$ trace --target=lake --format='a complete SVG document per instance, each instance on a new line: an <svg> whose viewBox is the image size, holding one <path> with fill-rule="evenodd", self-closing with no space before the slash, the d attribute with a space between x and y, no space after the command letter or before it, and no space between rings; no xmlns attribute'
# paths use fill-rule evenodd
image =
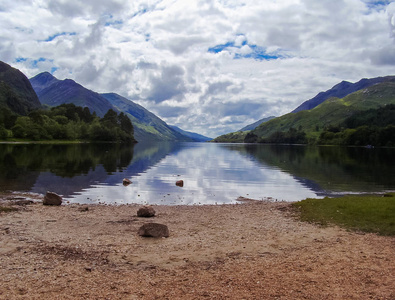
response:
<svg viewBox="0 0 395 300"><path fill-rule="evenodd" d="M395 191L394 169L395 165L395 149L385 148L367 149L363 148L298 146L247 144L182 143L140 143L135 145L105 144L82 144L60 145L36 144L0 144L0 189L45 194L46 190L61 194L67 203L84 203L125 204L129 203L150 204L186 205L236 203L239 196L260 200L269 198L273 201L296 201L311 197L319 198L350 193L365 193ZM121 183L125 177L131 180L132 184L125 186ZM175 186L178 180L184 180L184 187Z"/></svg>

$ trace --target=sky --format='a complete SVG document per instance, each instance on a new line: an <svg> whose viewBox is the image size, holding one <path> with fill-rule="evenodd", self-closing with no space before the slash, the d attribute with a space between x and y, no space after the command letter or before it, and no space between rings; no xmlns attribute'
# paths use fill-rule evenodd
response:
<svg viewBox="0 0 395 300"><path fill-rule="evenodd" d="M20 70L29 78L47 70L59 79L69 78L96 92L115 92L143 106L171 125L212 137L235 131L264 117L285 115L310 98L344 80L354 82L361 79L395 74L395 1L345 0L151 0L144 1L133 0L0 0L0 60Z"/></svg>

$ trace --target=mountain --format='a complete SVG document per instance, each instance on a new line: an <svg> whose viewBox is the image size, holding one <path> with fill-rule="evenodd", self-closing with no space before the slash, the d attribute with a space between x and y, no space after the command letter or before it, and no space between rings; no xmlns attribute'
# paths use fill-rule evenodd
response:
<svg viewBox="0 0 395 300"><path fill-rule="evenodd" d="M30 81L36 93L42 93L40 92L54 83L61 81L59 80L51 74L48 72L43 72L30 79Z"/></svg>
<svg viewBox="0 0 395 300"><path fill-rule="evenodd" d="M345 120L350 117L359 112L371 109L377 109L389 104L395 104L395 77L392 77L392 80L387 80L377 84L361 89L342 98L330 98L314 108L310 110L305 110L294 113L290 113L274 119L262 124L250 133L254 134L259 138L265 138L278 131L283 132L289 131L291 128L300 129L306 132L308 138L317 138L324 129L333 126L342 126Z"/></svg>
<svg viewBox="0 0 395 300"><path fill-rule="evenodd" d="M207 137L193 132L185 131L180 128L176 126L169 125L170 127L176 131L180 132L182 134L191 138L195 141L200 142L206 142L212 140L212 138Z"/></svg>
<svg viewBox="0 0 395 300"><path fill-rule="evenodd" d="M351 83L346 81L341 82L325 92L321 92L311 99L304 102L294 110L291 112L294 113L305 110L309 110L317 106L322 103L326 100L332 97L342 98L348 95L357 91L371 86L382 82L391 81L395 80L395 76L386 76L384 77L379 77L368 79L365 78L355 83Z"/></svg>
<svg viewBox="0 0 395 300"><path fill-rule="evenodd" d="M261 124L275 118L275 116L269 116L271 117L264 118L257 121L251 124L246 126L239 130L240 131L244 132L245 131L249 131L254 129Z"/></svg>
<svg viewBox="0 0 395 300"><path fill-rule="evenodd" d="M252 124L246 126L236 132L226 134L219 136L212 140L213 142L222 143L236 143L243 142L246 136L249 131L253 130L261 124L269 121L277 117L273 116L269 116L271 117L264 118Z"/></svg>
<svg viewBox="0 0 395 300"><path fill-rule="evenodd" d="M289 132L291 128L305 132L307 137L311 141L316 140L324 129L331 127L342 127L346 120L357 113L373 109L377 109L389 104L395 104L395 76L388 76L369 79L363 79L355 84L351 84L346 82L342 82L335 86L333 90L318 94L314 99L319 99L319 95L335 93L335 89L338 95L347 93L343 98L333 97L328 98L310 110L301 110L297 112L292 112L273 119L261 124L253 130L248 133L249 137L256 136L257 141L267 138L277 132ZM243 142L247 135L247 132L235 132L217 137L212 141L219 142ZM363 87L358 90L351 93L348 92L360 87ZM314 103L306 101L309 105Z"/></svg>
<svg viewBox="0 0 395 300"><path fill-rule="evenodd" d="M122 111L128 115L134 126L135 139L139 141L150 140L157 140L180 141L194 141L193 139L173 129L161 119L143 107L115 93L106 93L100 95L111 103L117 110Z"/></svg>
<svg viewBox="0 0 395 300"><path fill-rule="evenodd" d="M1 61L0 62L0 107L6 107L12 111L18 114L23 115L27 115L30 111L41 107L41 104L31 84L27 78L23 73L7 64Z"/></svg>
<svg viewBox="0 0 395 300"><path fill-rule="evenodd" d="M88 107L93 114L94 110L98 116L103 117L109 109L115 109L110 103L99 94L88 89L70 79L59 80L47 72L41 73L30 79L30 81L42 104L48 105L52 107L67 103L72 103L78 106L84 107Z"/></svg>
<svg viewBox="0 0 395 300"><path fill-rule="evenodd" d="M70 79L59 80L48 72L43 72L30 79L32 85L42 103L51 106L57 106L66 103L74 103L75 105L89 108L91 112L95 111L98 116L102 117L110 109L119 112L124 112L132 121L134 128L134 136L137 141L155 140L158 141L194 141L196 140L173 129L161 119L143 107L121 96L114 93L110 93L100 94L90 90Z"/></svg>

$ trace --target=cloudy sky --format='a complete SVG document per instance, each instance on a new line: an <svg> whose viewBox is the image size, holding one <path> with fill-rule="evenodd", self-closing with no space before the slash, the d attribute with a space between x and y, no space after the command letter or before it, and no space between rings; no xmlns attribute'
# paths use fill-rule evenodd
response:
<svg viewBox="0 0 395 300"><path fill-rule="evenodd" d="M115 92L136 102L158 115L169 124L212 137L237 130L264 117L281 115L291 111L304 101L344 80L355 82L362 78L395 74L395 1L347 0L151 0L144 1L135 0L0 0L0 59L25 73L29 77L47 70L59 79L70 78L96 92Z"/></svg>

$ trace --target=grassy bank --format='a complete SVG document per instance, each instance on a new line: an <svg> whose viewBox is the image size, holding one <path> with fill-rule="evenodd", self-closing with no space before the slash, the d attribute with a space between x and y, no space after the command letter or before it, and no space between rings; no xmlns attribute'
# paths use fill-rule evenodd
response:
<svg viewBox="0 0 395 300"><path fill-rule="evenodd" d="M350 195L337 198L311 199L307 199L293 204L294 207L298 209L302 221L317 223L323 225L328 225L333 224L353 230L367 232L373 232L382 235L395 235L395 192L383 195Z"/></svg>
<svg viewBox="0 0 395 300"><path fill-rule="evenodd" d="M18 209L14 207L4 206L0 206L0 213L4 212L5 213L17 211Z"/></svg>
<svg viewBox="0 0 395 300"><path fill-rule="evenodd" d="M14 138L12 139L0 140L0 144L76 144L89 143L92 141L74 140L39 140L35 141L27 139L18 139Z"/></svg>

